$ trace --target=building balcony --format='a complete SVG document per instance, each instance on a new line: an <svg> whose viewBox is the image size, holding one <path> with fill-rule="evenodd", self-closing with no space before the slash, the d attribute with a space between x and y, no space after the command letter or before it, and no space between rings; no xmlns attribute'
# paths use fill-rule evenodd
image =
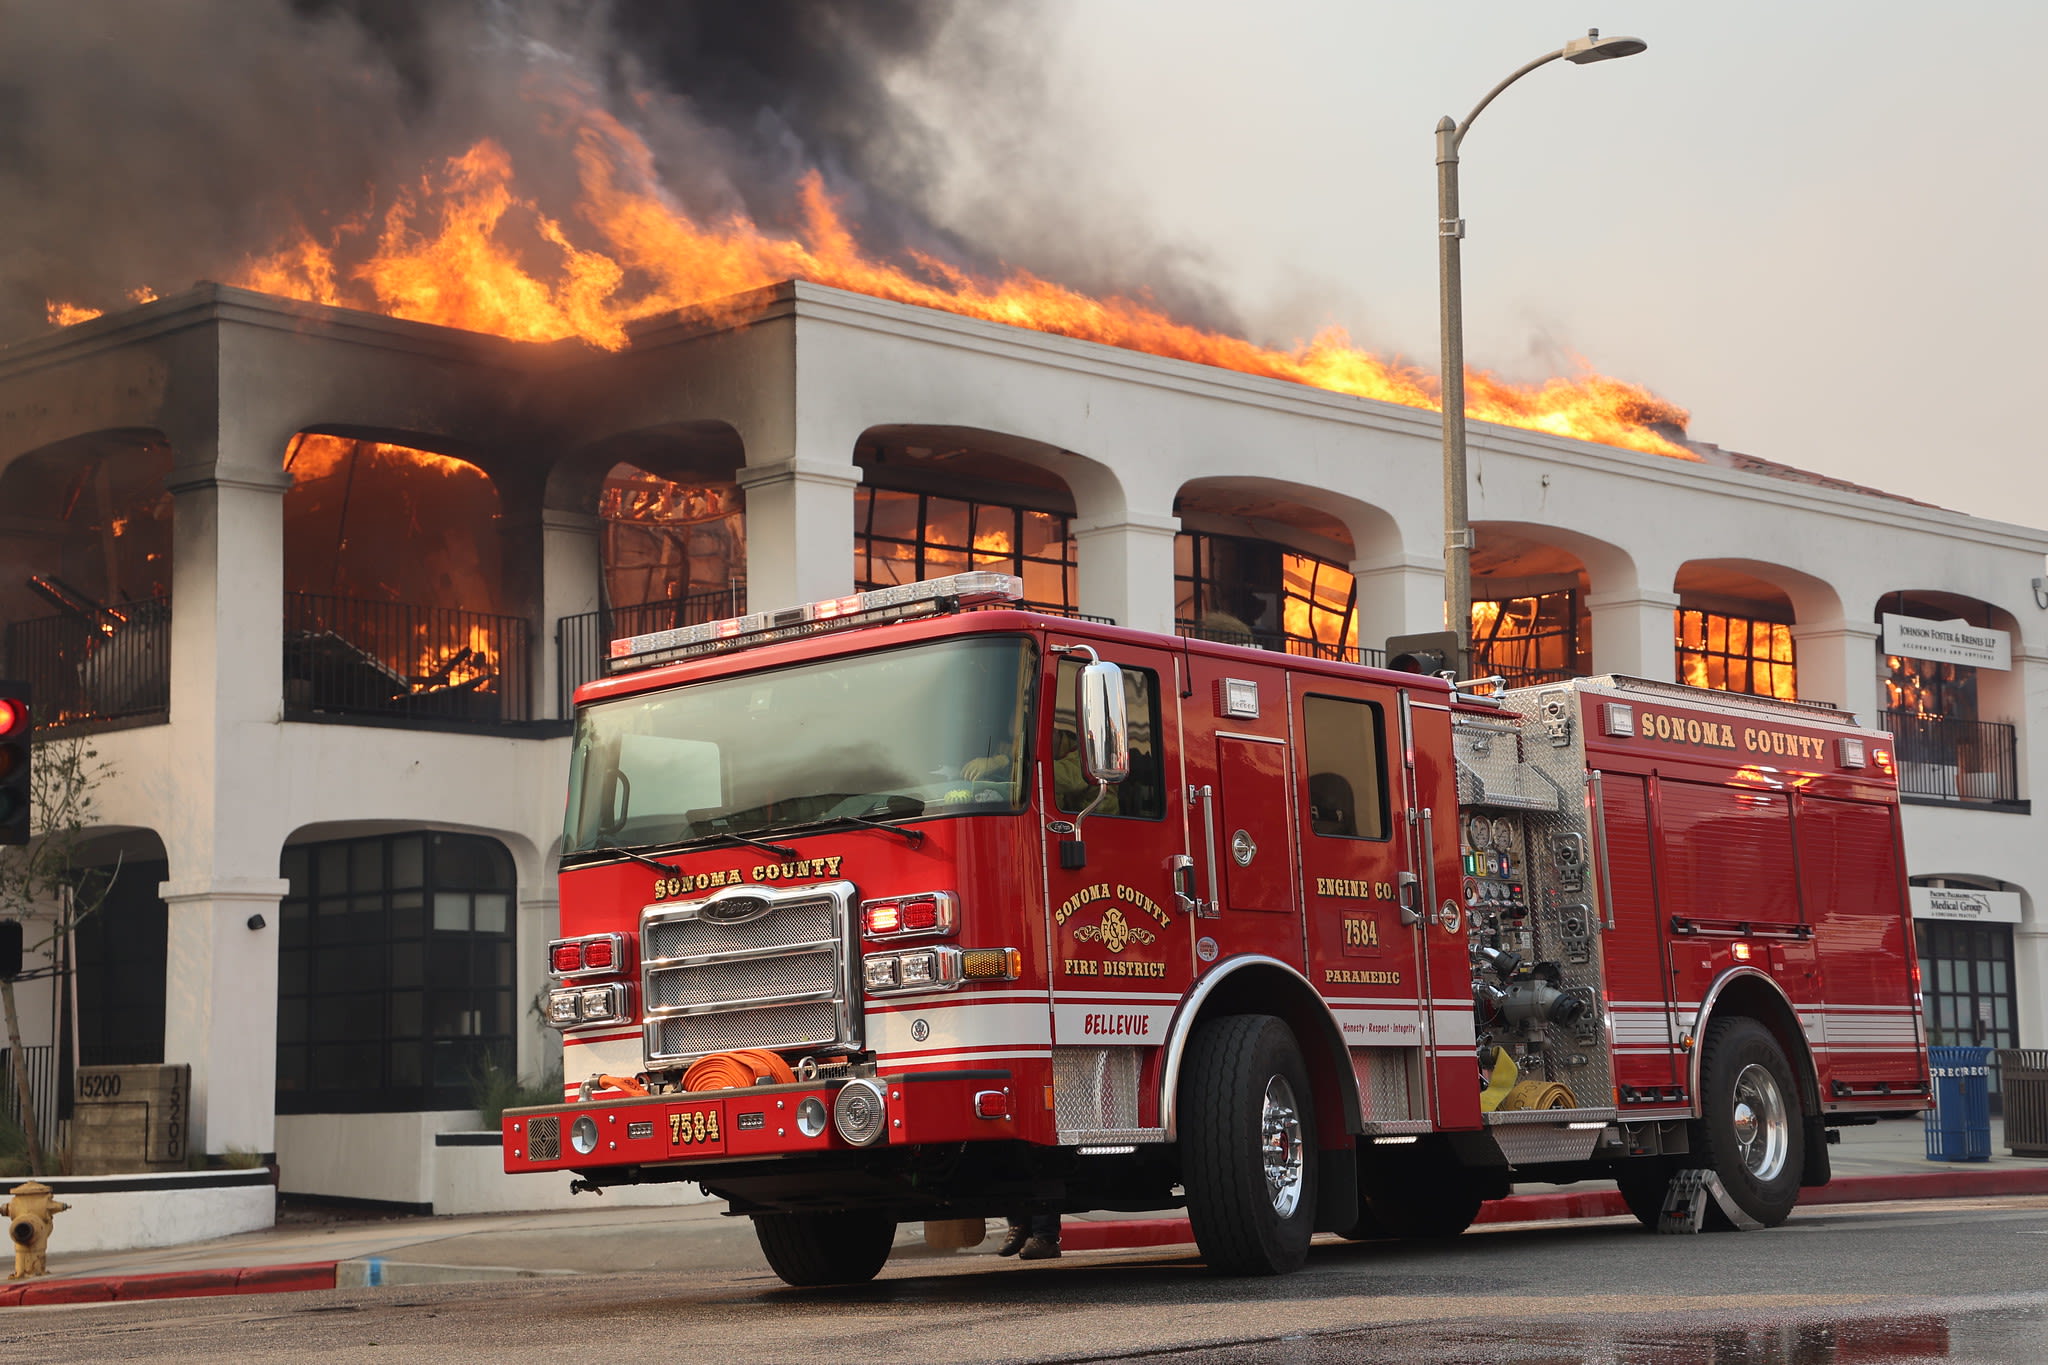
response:
<svg viewBox="0 0 2048 1365"><path fill-rule="evenodd" d="M8 623L4 633L4 654L0 654L0 675L29 684L40 727L47 729L99 728L160 723L168 718L171 609L168 599L154 599L111 607L79 606L60 615Z"/></svg>
<svg viewBox="0 0 2048 1365"><path fill-rule="evenodd" d="M432 728L491 728L534 720L528 622L520 617L306 593L287 593L284 624L284 714L287 719L360 718L376 723L417 724Z"/></svg>
<svg viewBox="0 0 2048 1365"><path fill-rule="evenodd" d="M1901 800L1918 803L1956 805L2022 812L2029 807L2019 794L2016 726L2010 724L1885 711L1880 724L1896 738Z"/></svg>

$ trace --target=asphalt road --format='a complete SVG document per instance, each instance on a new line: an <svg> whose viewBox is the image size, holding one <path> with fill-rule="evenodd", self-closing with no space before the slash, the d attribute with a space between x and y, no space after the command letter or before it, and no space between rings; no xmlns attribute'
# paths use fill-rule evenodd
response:
<svg viewBox="0 0 2048 1365"><path fill-rule="evenodd" d="M1125 1360L1197 1362L1436 1362L1847 1365L1900 1360L2037 1361L2048 1359L2048 1198L1831 1207L1798 1213L1784 1228L1760 1233L1662 1237L1619 1222L1481 1230L1444 1244L1319 1244L1303 1273L1271 1280L1213 1278L1190 1255L1161 1252L1092 1253L1026 1266L982 1256L894 1260L876 1283L852 1291L791 1291L762 1269L705 1269L7 1311L0 1315L0 1359L17 1361L220 1360L658 1362L930 1363Z"/></svg>

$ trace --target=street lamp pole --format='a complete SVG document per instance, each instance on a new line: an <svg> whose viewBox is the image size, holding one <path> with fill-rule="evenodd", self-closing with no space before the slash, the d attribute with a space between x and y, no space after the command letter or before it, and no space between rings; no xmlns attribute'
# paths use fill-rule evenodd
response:
<svg viewBox="0 0 2048 1365"><path fill-rule="evenodd" d="M1445 533L1445 628L1457 635L1457 657L1452 662L1461 677L1470 675L1471 584L1462 309L1461 246L1465 226L1459 210L1458 164L1460 143L1476 118L1497 95L1523 76L1559 58L1578 64L1636 55L1648 45L1635 37L1600 38L1598 29L1522 66L1489 90L1461 123L1444 116L1436 127L1439 215L1438 230L1440 287L1441 393Z"/></svg>

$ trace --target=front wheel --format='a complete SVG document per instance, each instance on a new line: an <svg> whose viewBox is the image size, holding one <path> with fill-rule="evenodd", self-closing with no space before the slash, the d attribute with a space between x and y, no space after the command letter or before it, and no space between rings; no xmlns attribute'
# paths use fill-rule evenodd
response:
<svg viewBox="0 0 2048 1365"><path fill-rule="evenodd" d="M863 1283L875 1277L885 1262L892 1247L896 1222L884 1215L863 1210L829 1212L760 1213L752 1216L756 1237L771 1268L783 1281L798 1288Z"/></svg>
<svg viewBox="0 0 2048 1365"><path fill-rule="evenodd" d="M1734 1201L1761 1224L1775 1227L1788 1217L1797 1201L1804 1169L1804 1121L1791 1068L1772 1034L1758 1022L1743 1016L1717 1020L1708 1030L1701 1074L1703 1118L1694 1123L1696 1163L1713 1169ZM1710 1204L1708 1224L1726 1228L1729 1220Z"/></svg>
<svg viewBox="0 0 2048 1365"><path fill-rule="evenodd" d="M1180 1145L1189 1219L1200 1251L1211 1268L1224 1274L1255 1275L1285 1273L1303 1264L1312 1234L1317 1200L1316 1138L1312 1096L1300 1051L1288 1027L1272 1016L1236 1014L1207 1021L1195 1031L1182 1067Z"/></svg>

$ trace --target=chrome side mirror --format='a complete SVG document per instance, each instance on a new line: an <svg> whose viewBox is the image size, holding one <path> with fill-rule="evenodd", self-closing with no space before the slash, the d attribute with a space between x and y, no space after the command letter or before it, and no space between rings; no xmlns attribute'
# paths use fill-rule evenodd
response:
<svg viewBox="0 0 2048 1365"><path fill-rule="evenodd" d="M1116 664L1095 658L1083 667L1079 681L1078 705L1083 773L1090 782L1098 785L1120 783L1130 774L1129 741L1122 673Z"/></svg>

